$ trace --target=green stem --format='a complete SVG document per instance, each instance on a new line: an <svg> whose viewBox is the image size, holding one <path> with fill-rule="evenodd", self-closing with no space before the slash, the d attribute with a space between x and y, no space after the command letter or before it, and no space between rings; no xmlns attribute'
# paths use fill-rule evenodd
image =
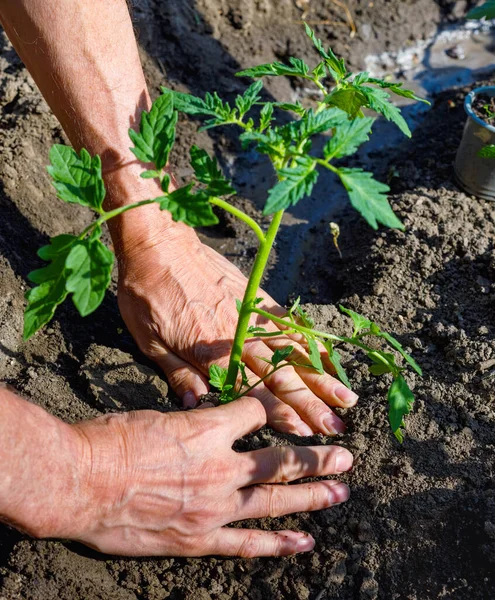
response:
<svg viewBox="0 0 495 600"><path fill-rule="evenodd" d="M374 351L374 349L361 342L357 339L340 336L336 336L332 334L311 329L285 319L281 318L261 309L254 307L251 312L258 314L276 323L278 323L303 334L339 342L345 342L361 348L367 352Z"/></svg>
<svg viewBox="0 0 495 600"><path fill-rule="evenodd" d="M79 236L81 240L90 232L95 228L101 225L107 221L129 210L142 206L158 202L158 199L154 199L152 200L145 200L123 206L108 212L104 212L100 218L93 222L87 227L83 231Z"/></svg>
<svg viewBox="0 0 495 600"><path fill-rule="evenodd" d="M330 157L326 160L315 158L315 162L333 172L338 174L339 172L338 168L335 167L328 162L328 161L332 159L334 157Z"/></svg>
<svg viewBox="0 0 495 600"><path fill-rule="evenodd" d="M228 372L225 385L231 385L233 390L235 388L241 359L250 319L252 313L254 308L254 304L261 282L278 230L280 226L284 211L278 211L274 215L263 241L260 245L256 257L248 282L241 307L238 321L230 356Z"/></svg>
<svg viewBox="0 0 495 600"><path fill-rule="evenodd" d="M211 204L213 204L219 207L233 215L238 218L250 227L255 233L257 237L262 245L265 241L265 236L263 232L257 223L250 217L242 211L229 204L229 203L219 198L215 197L211 197L209 200Z"/></svg>
<svg viewBox="0 0 495 600"><path fill-rule="evenodd" d="M234 397L234 401L235 400L243 396L244 396L255 388L261 383L276 372L281 369L289 366L298 367L313 368L312 365L304 365L293 362L284 362L284 363L276 366L268 373L257 381L252 385L245 389L241 389L238 394Z"/></svg>

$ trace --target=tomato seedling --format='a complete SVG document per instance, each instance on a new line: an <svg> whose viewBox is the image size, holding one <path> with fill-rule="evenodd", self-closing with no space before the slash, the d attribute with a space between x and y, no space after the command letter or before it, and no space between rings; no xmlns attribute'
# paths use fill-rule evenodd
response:
<svg viewBox="0 0 495 600"><path fill-rule="evenodd" d="M335 160L350 156L369 138L375 120L363 114L362 108L372 109L394 123L409 137L410 130L399 109L389 102L390 92L420 101L412 91L404 89L401 84L374 78L364 71L353 75L331 49L326 50L306 24L306 31L322 59L313 69L298 58L290 58L288 64L277 62L258 66L236 74L256 79L232 106L214 93L201 98L163 88L163 94L154 102L150 111L142 113L139 131L131 129L129 133L137 159L155 168L143 172L141 177L157 179L163 192L159 197L138 202L107 212L103 208L105 189L99 156L92 157L84 148L79 154L63 144L51 148L49 171L59 199L91 208L98 216L80 235L58 235L38 251L38 255L51 264L31 273L28 278L37 286L27 292L28 304L25 313L24 338L28 339L53 317L56 307L70 295L81 316L91 314L100 304L110 282L114 255L101 241L103 223L129 210L153 203L170 212L174 219L193 227L215 225L219 221L212 207L218 207L236 216L253 229L260 243L243 300L236 302L239 316L228 367L213 366L210 370L210 384L219 390L221 403L239 398L261 382L248 382L242 358L244 343L250 337L260 338L282 334L249 324L253 315L272 321L288 335L302 335L307 344L309 362L305 364L291 360L293 345L275 351L269 362L271 366L266 377L289 365L325 371L319 348L324 347L341 381L350 388L350 383L340 360L339 345L348 344L362 349L370 360L369 369L373 375L391 374L392 381L388 394L390 424L396 437L402 442L403 417L410 412L414 398L402 374L408 366L421 375L421 369L396 339L365 317L345 308L340 308L354 321L353 333L348 337L318 331L297 301L282 318L264 310L257 293L285 210L311 194L321 169L330 170L342 183L354 207L375 230L379 224L400 229L405 228L388 203L388 186L376 180L370 172L334 164ZM252 146L270 159L279 181L269 190L264 212L272 218L266 231L253 219L225 199L235 194L233 184L225 178L216 160L194 145L190 152L194 180L179 189L173 189L166 168L174 143L178 111L207 119L202 129L231 124L238 128L243 147ZM301 103L263 102L260 96L263 84L258 79L265 76L293 76L311 81L322 95L314 107L306 108ZM312 138L326 132L332 132L321 153L312 154ZM368 345L367 338L376 338L401 355L406 365L399 364L394 353ZM289 111L295 118L286 124L276 124L275 111ZM327 90L326 81L333 78L333 87Z"/></svg>

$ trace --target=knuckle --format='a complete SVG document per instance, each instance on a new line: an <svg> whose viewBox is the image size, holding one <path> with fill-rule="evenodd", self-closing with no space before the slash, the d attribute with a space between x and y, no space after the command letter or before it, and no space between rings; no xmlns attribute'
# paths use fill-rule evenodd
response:
<svg viewBox="0 0 495 600"><path fill-rule="evenodd" d="M315 399L306 397L306 398L301 400L298 407L299 411L300 412L311 417L313 421L317 421L322 419L328 412L326 405L320 400Z"/></svg>
<svg viewBox="0 0 495 600"><path fill-rule="evenodd" d="M292 387L293 376L294 374L294 369L291 367L287 367L272 374L268 379L270 387L276 388L278 392Z"/></svg>
<svg viewBox="0 0 495 600"><path fill-rule="evenodd" d="M237 553L239 557L246 558L253 558L259 556L262 546L260 533L250 532L243 537Z"/></svg>
<svg viewBox="0 0 495 600"><path fill-rule="evenodd" d="M274 454L275 472L277 481L284 482L292 481L292 466L294 462L293 452L290 448L276 447Z"/></svg>
<svg viewBox="0 0 495 600"><path fill-rule="evenodd" d="M307 510L312 511L317 510L321 508L323 503L323 499L322 488L317 484L308 484L306 492L307 492Z"/></svg>
<svg viewBox="0 0 495 600"><path fill-rule="evenodd" d="M300 421L293 409L282 403L278 408L276 412L276 418L278 422L282 422L294 426Z"/></svg>
<svg viewBox="0 0 495 600"><path fill-rule="evenodd" d="M246 408L248 408L251 413L252 421L256 423L256 425L260 427L266 424L267 418L266 412L264 407L262 403L258 399L254 398L247 398L242 401L246 403Z"/></svg>
<svg viewBox="0 0 495 600"><path fill-rule="evenodd" d="M265 485L266 501L266 508L267 516L273 518L280 516L287 513L287 499L280 486L276 485Z"/></svg>

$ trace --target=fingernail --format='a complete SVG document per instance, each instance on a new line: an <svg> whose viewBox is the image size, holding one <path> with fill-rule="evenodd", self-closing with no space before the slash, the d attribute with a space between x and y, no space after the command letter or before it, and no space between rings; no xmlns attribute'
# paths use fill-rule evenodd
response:
<svg viewBox="0 0 495 600"><path fill-rule="evenodd" d="M350 488L346 485L342 483L337 483L329 488L329 494L332 505L337 505L347 501L350 496Z"/></svg>
<svg viewBox="0 0 495 600"><path fill-rule="evenodd" d="M334 390L335 396L344 404L351 406L355 404L358 399L358 395L343 385L338 385Z"/></svg>
<svg viewBox="0 0 495 600"><path fill-rule="evenodd" d="M312 429L306 424L305 423L301 423L301 424L297 426L297 432L300 436L307 437L314 435L314 433Z"/></svg>
<svg viewBox="0 0 495 600"><path fill-rule="evenodd" d="M197 401L196 397L194 393L190 391L189 391L184 394L183 399L182 398L184 408L192 408L196 407Z"/></svg>
<svg viewBox="0 0 495 600"><path fill-rule="evenodd" d="M352 467L353 463L353 457L350 452L343 448L339 448L336 452L335 469L337 473L341 473L349 471Z"/></svg>
<svg viewBox="0 0 495 600"><path fill-rule="evenodd" d="M298 552L306 552L310 551L314 548L315 544L315 543L314 539L310 536L309 535L305 535L299 539L298 540L296 544L295 551Z"/></svg>
<svg viewBox="0 0 495 600"><path fill-rule="evenodd" d="M333 413L329 413L328 415L324 417L322 423L325 429L327 430L328 434L333 435L339 433L343 433L345 430L345 426L343 422Z"/></svg>

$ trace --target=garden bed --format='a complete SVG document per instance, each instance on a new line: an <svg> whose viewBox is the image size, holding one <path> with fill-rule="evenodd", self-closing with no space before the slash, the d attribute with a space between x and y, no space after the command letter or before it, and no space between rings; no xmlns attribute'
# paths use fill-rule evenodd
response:
<svg viewBox="0 0 495 600"><path fill-rule="evenodd" d="M349 430L337 439L357 457L353 471L342 478L351 486L351 501L329 510L250 524L268 528L295 528L310 532L318 542L314 553L283 559L112 559L73 543L34 541L0 525L0 599L67 600L165 600L313 600L466 598L479 600L494 597L495 583L495 310L495 204L466 196L452 184L452 167L465 117L462 105L467 88L440 94L411 140L394 150L374 151L371 158L377 177L390 180L392 205L407 226L407 232L372 230L349 208L333 207L331 217L340 224L342 260L333 245L326 218L312 228L307 242L311 258L281 276L269 271L266 287L282 303L297 290L317 324L343 334L346 323L335 307L337 301L372 318L410 349L425 371L423 379L411 377L417 399L413 415L408 418L405 443L400 447L390 432L383 395L386 383L369 379L364 366L346 354L345 361L360 398L359 406L343 414ZM62 140L60 128L6 42L0 52L2 98L0 102L0 378L69 423L110 411L139 409L178 410L178 404L153 365L139 353L121 320L112 293L91 320L82 320L70 305L63 306L51 326L24 345L21 340L26 274L40 264L33 251L54 234L80 230L88 221L88 213L55 200L45 169L51 144ZM248 1L148 2L139 4L135 14L144 47L143 59L153 90L161 83L200 94L214 86L223 94L233 93L231 73L241 67L290 55L313 56L298 23L305 4L309 5L308 21L344 19L334 4L313 14L310 3ZM448 16L434 1L410 2L350 2L359 32L352 42L344 25L324 25L318 32L334 30L335 48L357 66L364 52L375 52L404 44ZM247 271L255 251L255 237L227 219L204 239ZM233 159L223 165L232 170L243 194L237 200L245 208L267 182L249 180L231 139L217 132L200 137L201 146ZM239 444L240 450L299 440L264 429ZM195 124L184 120L179 131L177 166L179 176L184 173ZM275 98L290 89L288 81L274 80L267 89ZM331 443L331 439L317 436L302 443ZM154 8L159 12L152 24L144 25ZM287 229L298 227L288 218Z"/></svg>

